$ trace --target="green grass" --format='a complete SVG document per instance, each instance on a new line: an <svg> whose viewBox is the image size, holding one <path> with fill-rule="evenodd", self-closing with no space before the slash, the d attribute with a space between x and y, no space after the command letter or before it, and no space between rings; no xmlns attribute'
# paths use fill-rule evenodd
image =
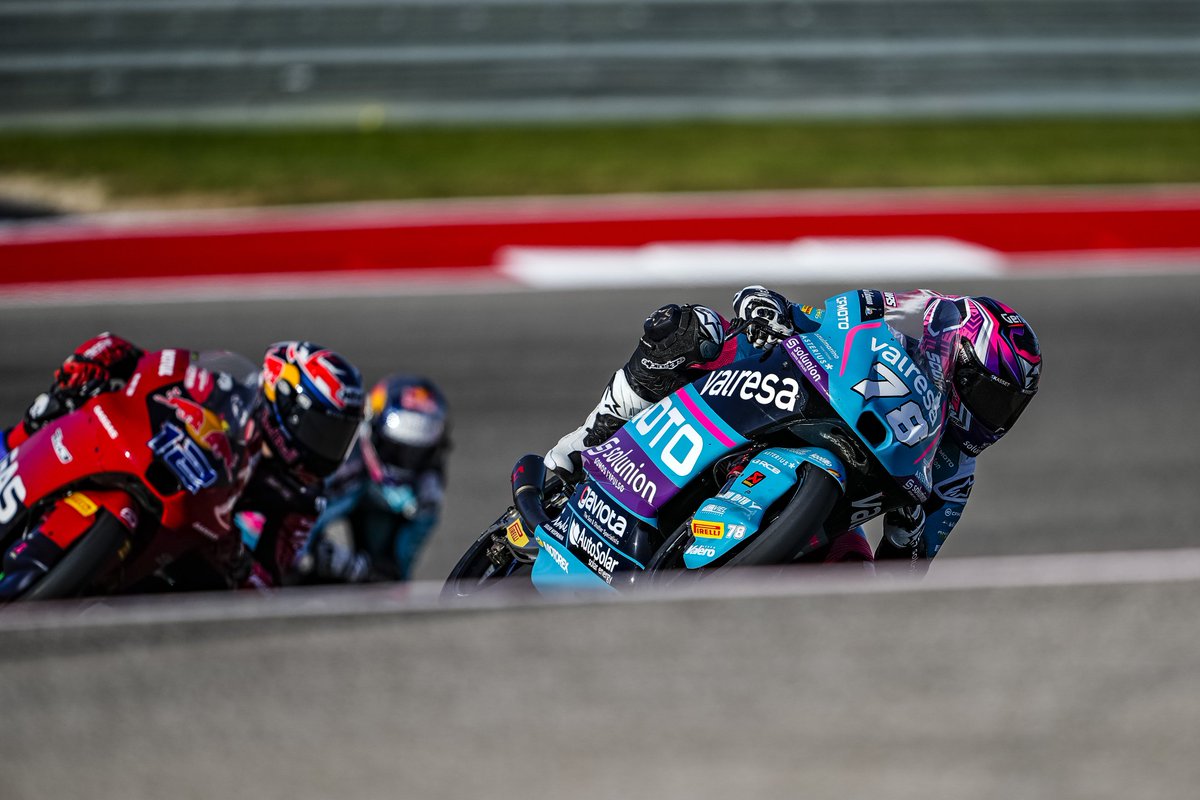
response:
<svg viewBox="0 0 1200 800"><path fill-rule="evenodd" d="M0 173L32 174L54 179L99 178L114 197L162 197L194 193L238 196L242 201L274 204L394 198L630 192L863 187L1200 182L1200 117L985 121L754 123L688 123L570 127L418 128L368 131L292 130L201 130L70 133L0 133Z"/></svg>

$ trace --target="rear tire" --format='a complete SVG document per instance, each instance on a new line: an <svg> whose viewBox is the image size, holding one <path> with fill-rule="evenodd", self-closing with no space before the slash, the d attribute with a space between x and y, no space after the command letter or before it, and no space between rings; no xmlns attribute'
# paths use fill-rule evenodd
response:
<svg viewBox="0 0 1200 800"><path fill-rule="evenodd" d="M519 562L509 549L503 545L506 530L502 518L484 531L467 550L449 574L441 593L442 599L448 599L468 597L490 588L505 579L518 574L528 566ZM497 565L488 554L498 544L502 547L502 563Z"/></svg>
<svg viewBox="0 0 1200 800"><path fill-rule="evenodd" d="M128 530L122 522L103 509L98 511L96 522L41 579L19 597L19 601L60 599L78 596L97 578L100 570L110 559L115 559L128 539Z"/></svg>

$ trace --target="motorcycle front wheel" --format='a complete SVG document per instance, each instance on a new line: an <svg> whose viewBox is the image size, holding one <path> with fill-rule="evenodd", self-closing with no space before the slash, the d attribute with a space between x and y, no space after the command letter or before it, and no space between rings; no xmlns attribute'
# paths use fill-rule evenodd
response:
<svg viewBox="0 0 1200 800"><path fill-rule="evenodd" d="M79 596L99 577L101 572L110 562L115 561L128 542L129 532L122 522L105 510L100 510L92 527L39 579L16 599L20 601L61 599Z"/></svg>
<svg viewBox="0 0 1200 800"><path fill-rule="evenodd" d="M685 550L695 542L688 519L666 539L647 564L646 569L652 586L681 585L698 579L719 569L741 566L781 565L795 561L811 548L814 535L818 546L825 543L824 523L840 495L839 485L827 473L813 465L805 463L799 474L798 488L777 517L758 534L750 538L716 566L689 570L684 563Z"/></svg>

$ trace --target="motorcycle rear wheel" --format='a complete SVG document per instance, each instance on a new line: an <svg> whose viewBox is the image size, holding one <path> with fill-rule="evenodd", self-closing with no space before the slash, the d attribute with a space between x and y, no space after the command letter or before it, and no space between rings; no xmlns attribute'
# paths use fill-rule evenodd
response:
<svg viewBox="0 0 1200 800"><path fill-rule="evenodd" d="M777 517L760 533L751 538L726 560L713 567L689 570L684 563L685 550L695 542L688 519L667 538L647 564L646 568L651 586L682 585L727 567L775 565L786 564L800 557L806 551L807 543L814 533L823 533L823 525L840 495L839 487L832 477L808 462L802 466L798 489Z"/></svg>
<svg viewBox="0 0 1200 800"><path fill-rule="evenodd" d="M505 515L482 533L463 555L448 576L441 593L442 599L462 598L472 596L492 587L501 581L528 570L528 565L520 563L506 546L499 549L502 557L500 565L495 562L488 552L494 549L494 545L503 545L505 534Z"/></svg>

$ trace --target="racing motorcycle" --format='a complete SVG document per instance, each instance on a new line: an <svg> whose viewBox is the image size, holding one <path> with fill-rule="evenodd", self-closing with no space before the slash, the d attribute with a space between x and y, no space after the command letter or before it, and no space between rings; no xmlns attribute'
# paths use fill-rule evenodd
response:
<svg viewBox="0 0 1200 800"><path fill-rule="evenodd" d="M514 504L471 545L447 578L444 596L466 596L525 575L540 592L595 590L613 592L643 584L693 580L730 567L789 564L816 558L833 537L892 509L926 501L931 490L933 460L945 425L947 388L957 331L927 334L914 354L884 319L891 293L866 290L846 292L830 298L815 330L789 336L774 347L707 374L636 415L605 442L583 452L583 479L573 486L547 474L540 457L529 454L518 461L511 476ZM728 335L737 336L747 323L738 321Z"/></svg>
<svg viewBox="0 0 1200 800"><path fill-rule="evenodd" d="M0 576L0 602L120 593L132 589L186 555L238 535L230 517L257 458L253 412L258 401L257 368L243 357L227 352L196 353L178 348L144 354L125 387L90 398L69 413L50 421L0 460L0 545L5 573ZM47 547L46 538L63 552L47 571L27 569L38 547Z"/></svg>

